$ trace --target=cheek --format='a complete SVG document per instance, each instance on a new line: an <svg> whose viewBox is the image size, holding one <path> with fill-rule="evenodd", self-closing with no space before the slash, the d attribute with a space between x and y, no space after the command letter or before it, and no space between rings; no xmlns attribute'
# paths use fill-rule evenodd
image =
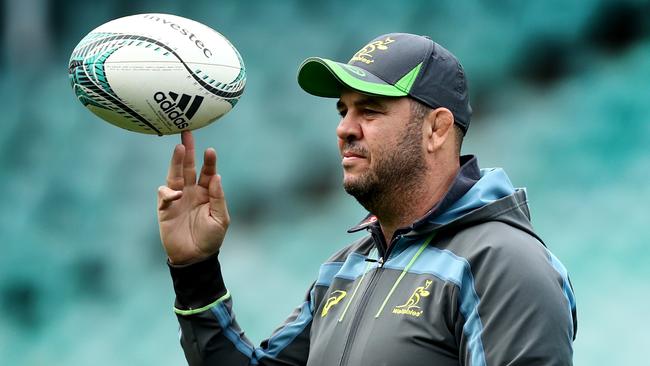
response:
<svg viewBox="0 0 650 366"><path fill-rule="evenodd" d="M368 147L372 154L378 158L386 158L388 155L397 153L400 148L400 143L396 137L391 135L384 135L380 136L376 136L376 138L368 142Z"/></svg>

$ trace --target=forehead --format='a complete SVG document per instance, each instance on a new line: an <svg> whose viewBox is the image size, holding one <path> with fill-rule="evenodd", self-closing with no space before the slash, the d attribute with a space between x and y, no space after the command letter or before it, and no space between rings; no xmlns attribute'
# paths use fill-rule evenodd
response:
<svg viewBox="0 0 650 366"><path fill-rule="evenodd" d="M405 102L408 103L407 98L401 97L389 97L373 96L359 93L353 91L343 90L337 104L337 108L356 106L369 106L367 105L386 108L391 108L394 106Z"/></svg>

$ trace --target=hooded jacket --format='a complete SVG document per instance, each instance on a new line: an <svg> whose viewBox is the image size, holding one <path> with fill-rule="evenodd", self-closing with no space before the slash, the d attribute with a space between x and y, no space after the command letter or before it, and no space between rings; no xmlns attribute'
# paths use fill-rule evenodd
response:
<svg viewBox="0 0 650 366"><path fill-rule="evenodd" d="M572 365L572 345L577 328L575 299L566 269L532 230L525 189L514 189L503 169L479 169L475 157L464 155L460 171L443 199L422 218L408 227L396 231L389 247L384 241L379 224L374 216L370 215L350 231L368 230L370 234L341 250L321 265L318 276L307 293L304 301L271 336L256 347L246 338L235 320L230 295L223 282L217 255L190 266L170 266L177 297L175 307L181 329L181 344L190 365L356 365L442 365Z"/></svg>

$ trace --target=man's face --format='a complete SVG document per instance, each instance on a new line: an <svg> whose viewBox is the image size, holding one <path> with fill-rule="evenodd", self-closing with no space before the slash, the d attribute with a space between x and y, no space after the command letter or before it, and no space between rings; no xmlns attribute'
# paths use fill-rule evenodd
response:
<svg viewBox="0 0 650 366"><path fill-rule="evenodd" d="M365 207L371 211L389 194L398 193L411 188L422 175L426 168L424 157L421 121L413 121L411 117L411 103L408 98L393 98L373 97L349 91L343 93L337 103L337 108L342 118L337 128L338 143L341 154L344 173L343 183L345 190L356 198Z"/></svg>

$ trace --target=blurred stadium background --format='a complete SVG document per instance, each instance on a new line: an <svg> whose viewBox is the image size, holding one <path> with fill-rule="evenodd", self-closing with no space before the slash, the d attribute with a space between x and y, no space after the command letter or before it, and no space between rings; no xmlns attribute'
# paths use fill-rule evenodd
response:
<svg viewBox="0 0 650 366"><path fill-rule="evenodd" d="M67 62L71 50L88 31L112 18L143 12L167 12L199 20L226 35L241 52L248 70L248 87L238 107L221 121L197 132L198 147L216 146L233 221L221 260L240 322L253 342L259 342L298 304L318 270L318 264L354 237L344 232L365 214L340 188L340 170L334 132L338 120L333 101L311 97L302 92L295 81L297 67L307 56L320 55L345 61L368 40L383 32L402 31L429 35L459 56L468 74L475 113L463 152L477 154L482 167L504 166L515 185L528 187L535 228L570 270L577 297L580 322L574 360L577 365L647 365L650 288L650 222L647 207L650 202L650 10L649 1L562 0L313 2L297 1L251 2L143 0L91 1L4 0L0 9L0 98L2 129L0 140L0 363L8 365L184 365L172 303L174 297L157 231L155 211L156 186L163 183L170 153L179 136L157 137L128 133L99 120L76 102L67 79Z"/></svg>

